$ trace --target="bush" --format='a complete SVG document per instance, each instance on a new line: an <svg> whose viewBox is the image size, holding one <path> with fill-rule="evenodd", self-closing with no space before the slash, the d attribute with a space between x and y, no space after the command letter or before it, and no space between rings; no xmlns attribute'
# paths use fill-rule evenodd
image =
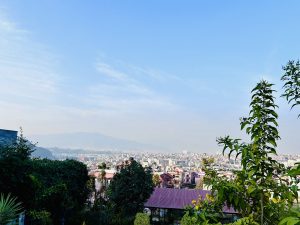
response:
<svg viewBox="0 0 300 225"><path fill-rule="evenodd" d="M137 213L135 217L134 224L135 225L150 225L150 219L148 215L144 213Z"/></svg>
<svg viewBox="0 0 300 225"><path fill-rule="evenodd" d="M189 216L189 215L190 214L186 213L181 220L180 224L183 225L195 225L197 222L197 218Z"/></svg>
<svg viewBox="0 0 300 225"><path fill-rule="evenodd" d="M181 220L180 224L183 225L221 225L221 223L210 223L210 220L206 218L204 213L195 213L191 215L189 214L191 213L187 212L186 213Z"/></svg>
<svg viewBox="0 0 300 225"><path fill-rule="evenodd" d="M295 207L297 208L292 208L284 217L280 222L279 225L290 225L288 224L296 225L300 225L300 207Z"/></svg>

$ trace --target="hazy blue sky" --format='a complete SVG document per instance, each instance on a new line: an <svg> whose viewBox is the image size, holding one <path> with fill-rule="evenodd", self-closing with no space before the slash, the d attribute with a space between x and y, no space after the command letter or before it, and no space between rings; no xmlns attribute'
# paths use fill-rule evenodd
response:
<svg viewBox="0 0 300 225"><path fill-rule="evenodd" d="M281 93L280 77L282 73L281 68L289 59L298 59L300 55L299 1L185 1L167 0L135 1L121 0L117 1L1 0L0 8L0 127L8 129L17 129L22 126L26 135L62 133L75 131L96 132L115 137L158 145L175 151L186 150L205 152L215 152L220 149L215 142L216 137L228 134L239 137L243 136L239 129L239 117L247 114L249 110L250 91L258 81L264 78L276 84L277 96ZM300 120L296 118L300 109L292 111L282 99L277 98L279 107L281 141L280 152L300 152Z"/></svg>

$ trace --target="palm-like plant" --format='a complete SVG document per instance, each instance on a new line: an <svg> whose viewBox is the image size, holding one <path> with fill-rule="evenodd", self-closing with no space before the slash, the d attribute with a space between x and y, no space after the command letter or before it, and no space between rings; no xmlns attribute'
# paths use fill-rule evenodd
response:
<svg viewBox="0 0 300 225"><path fill-rule="evenodd" d="M22 209L21 203L17 201L17 198L12 196L9 193L6 197L4 194L1 194L0 197L0 225L5 225L10 222L17 218Z"/></svg>

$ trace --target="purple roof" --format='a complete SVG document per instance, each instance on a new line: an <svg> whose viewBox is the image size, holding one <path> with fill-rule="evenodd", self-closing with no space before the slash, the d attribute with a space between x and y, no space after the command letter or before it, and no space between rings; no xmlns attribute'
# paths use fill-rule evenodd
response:
<svg viewBox="0 0 300 225"><path fill-rule="evenodd" d="M198 200L200 195L201 195L203 200L207 196L205 195L210 193L211 192L206 190L192 189L182 189L162 188L155 188L152 194L148 200L144 205L145 207L152 208L178 209L183 209L187 206L192 204L192 200ZM224 207L223 212L226 213L236 213L232 208Z"/></svg>

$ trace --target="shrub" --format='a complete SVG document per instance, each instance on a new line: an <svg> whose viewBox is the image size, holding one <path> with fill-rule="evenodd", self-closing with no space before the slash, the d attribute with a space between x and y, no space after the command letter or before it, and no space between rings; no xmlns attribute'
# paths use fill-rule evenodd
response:
<svg viewBox="0 0 300 225"><path fill-rule="evenodd" d="M148 215L144 213L137 213L134 221L134 225L150 225L150 219Z"/></svg>
<svg viewBox="0 0 300 225"><path fill-rule="evenodd" d="M256 222L255 222L252 215L248 216L250 217L246 217L242 218L231 224L229 225L260 225Z"/></svg>

